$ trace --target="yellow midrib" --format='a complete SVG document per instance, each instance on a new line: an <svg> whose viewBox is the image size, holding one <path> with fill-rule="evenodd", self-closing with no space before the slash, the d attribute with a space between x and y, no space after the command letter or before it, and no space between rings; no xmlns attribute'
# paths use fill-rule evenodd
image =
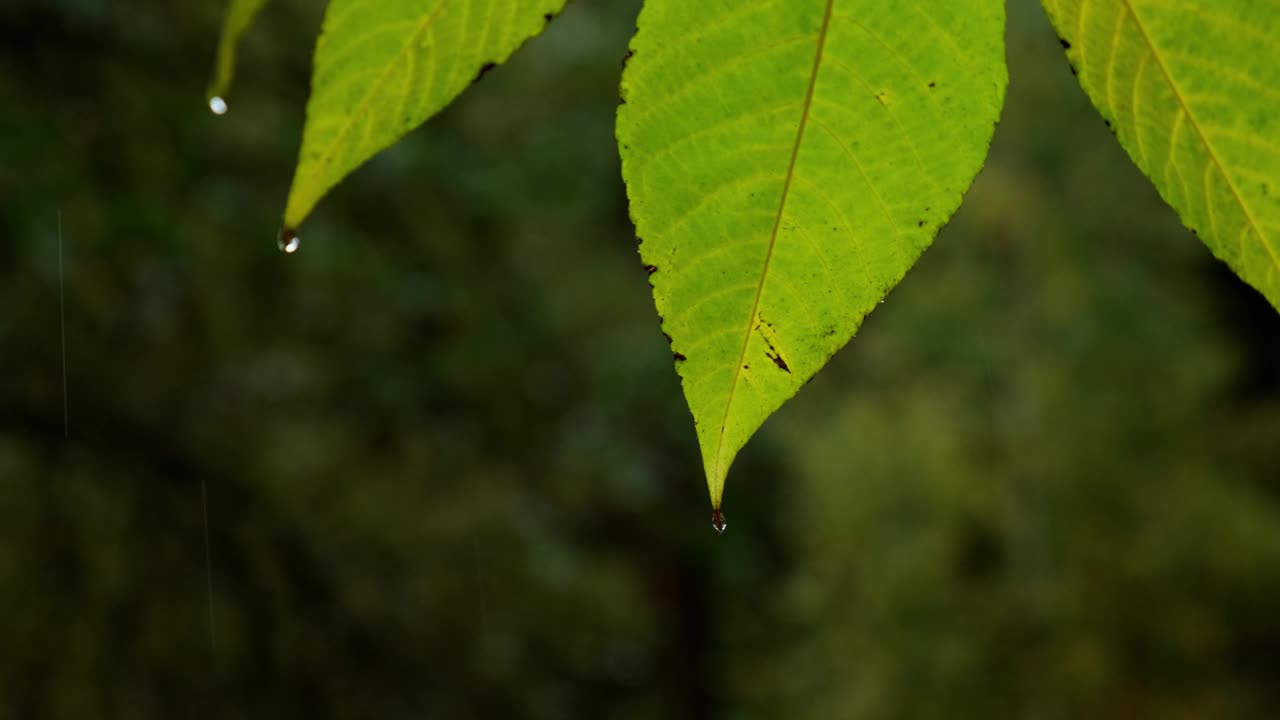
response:
<svg viewBox="0 0 1280 720"><path fill-rule="evenodd" d="M1280 259L1269 244L1252 212L1237 188L1234 182L1186 101L1181 90L1174 80L1164 61L1150 37L1143 22L1133 7L1131 0L1122 0L1128 13L1132 17L1140 32L1151 56L1161 71L1174 97L1205 148L1210 160L1223 178L1229 190L1244 214L1248 225L1266 252L1276 270L1280 272ZM1206 204L1213 200L1206 196Z"/></svg>
<svg viewBox="0 0 1280 720"><path fill-rule="evenodd" d="M818 74L822 59L835 0L827 0L817 42L814 60L776 216L744 336L739 358L735 364L724 415L721 422L715 455L715 466L711 480L716 486L712 499L713 507L719 508L726 471L723 454L725 432L747 352L752 330L756 319L793 178L798 155L803 139L811 109Z"/></svg>
<svg viewBox="0 0 1280 720"><path fill-rule="evenodd" d="M390 62L386 66L357 106L348 116L346 122L328 145L317 161L318 172L327 168L347 135L392 74L392 70L402 62L404 57L414 46L423 32L427 30L444 6L448 4L449 0L441 0L424 18ZM311 208L294 213L293 198L292 191L286 211L286 226L297 227Z"/></svg>

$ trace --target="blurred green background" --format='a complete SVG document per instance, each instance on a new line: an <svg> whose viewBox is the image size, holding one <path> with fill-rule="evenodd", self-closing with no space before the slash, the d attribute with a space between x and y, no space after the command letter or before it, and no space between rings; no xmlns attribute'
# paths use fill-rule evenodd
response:
<svg viewBox="0 0 1280 720"><path fill-rule="evenodd" d="M304 228L297 255L278 253L274 236L297 152L320 2L273 0L246 41L228 115L215 118L204 103L223 3L144 0L5 0L0 18L0 720L59 718L1266 718L1280 716L1280 316L1191 236L1128 160L1074 82L1046 20L1032 0L1009 1L1010 97L988 163L953 222L834 363L765 426L729 475L726 535L712 532L694 432L638 259L612 136L620 64L640 0L577 0L537 39L430 123L343 183ZM57 215L63 224L68 425L64 439ZM206 563L202 486L206 489L211 561Z"/></svg>

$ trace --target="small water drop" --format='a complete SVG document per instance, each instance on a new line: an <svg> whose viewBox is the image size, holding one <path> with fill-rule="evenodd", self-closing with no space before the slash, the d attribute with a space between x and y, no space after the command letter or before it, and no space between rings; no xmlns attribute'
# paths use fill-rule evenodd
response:
<svg viewBox="0 0 1280 720"><path fill-rule="evenodd" d="M221 96L213 96L208 100L209 107L212 112L217 115L224 115L229 109L226 101Z"/></svg>
<svg viewBox="0 0 1280 720"><path fill-rule="evenodd" d="M717 532L722 534L725 530L727 526L724 516L720 509L713 509L712 516L712 526Z"/></svg>
<svg viewBox="0 0 1280 720"><path fill-rule="evenodd" d="M277 243L279 250L287 254L291 254L297 251L300 245L300 238L294 229L285 227L280 230Z"/></svg>

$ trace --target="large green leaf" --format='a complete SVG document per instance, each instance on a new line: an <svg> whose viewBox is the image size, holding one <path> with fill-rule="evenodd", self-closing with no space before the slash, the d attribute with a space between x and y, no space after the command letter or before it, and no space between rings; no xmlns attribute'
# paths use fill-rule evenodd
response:
<svg viewBox="0 0 1280 720"><path fill-rule="evenodd" d="M750 436L851 338L865 315L895 286L949 218L984 161L1006 87L1003 45L1004 13L1002 0L646 0L624 75L617 130L632 212L660 314L695 421L712 501L718 509L728 468Z"/></svg>
<svg viewBox="0 0 1280 720"><path fill-rule="evenodd" d="M1178 211L1184 223L1199 235L1212 252L1280 309L1280 3L1269 0L1044 0L1044 5L1063 42L1080 83L1136 164L1151 178L1164 199Z"/></svg>
<svg viewBox="0 0 1280 720"><path fill-rule="evenodd" d="M568 0L332 0L327 10L323 30L317 46L313 82L301 152L285 214L285 227L294 229L308 215L320 198L346 175L442 109L489 68L506 60L524 41L539 33Z"/></svg>
<svg viewBox="0 0 1280 720"><path fill-rule="evenodd" d="M238 43L267 0L232 0L226 15L218 46L214 75L207 93L211 110L217 114L224 114L227 110L226 96L229 92L234 76Z"/></svg>

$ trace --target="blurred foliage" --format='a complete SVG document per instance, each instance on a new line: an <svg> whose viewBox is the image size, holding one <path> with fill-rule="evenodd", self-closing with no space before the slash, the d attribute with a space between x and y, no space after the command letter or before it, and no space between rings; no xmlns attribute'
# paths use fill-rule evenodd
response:
<svg viewBox="0 0 1280 720"><path fill-rule="evenodd" d="M1073 82L1046 20L1030 0L1010 3L1011 92L990 161L955 220L833 364L777 416L735 466L726 535L710 530L694 435L636 253L612 136L619 66L638 1L581 0L441 116L346 181L308 225L296 256L275 250L275 226L297 149L319 3L273 2L246 40L232 112L215 118L203 98L222 6L137 0L10 0L0 8L0 519L0 719L112 717L913 718L1262 718L1280 713L1280 368L1280 318L1187 233L1116 144ZM64 225L68 422L64 440L57 214ZM202 485L207 486L212 562L205 566Z"/></svg>

